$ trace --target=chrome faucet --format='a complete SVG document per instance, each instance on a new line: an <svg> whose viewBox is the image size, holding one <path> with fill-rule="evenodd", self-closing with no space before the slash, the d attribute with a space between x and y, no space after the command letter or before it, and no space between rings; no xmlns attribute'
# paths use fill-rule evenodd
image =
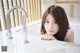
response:
<svg viewBox="0 0 80 53"><path fill-rule="evenodd" d="M13 10L18 9L19 9L23 12L24 16L23 18L22 16L23 21L22 19L23 23L23 28L25 35L25 43L28 43L27 37L27 33L26 22L26 16L28 19L28 17L25 10L23 8L16 6L14 7L12 7L12 8L8 10L6 17L6 20L8 32L8 37L9 39L13 39L11 30L10 25L10 14Z"/></svg>

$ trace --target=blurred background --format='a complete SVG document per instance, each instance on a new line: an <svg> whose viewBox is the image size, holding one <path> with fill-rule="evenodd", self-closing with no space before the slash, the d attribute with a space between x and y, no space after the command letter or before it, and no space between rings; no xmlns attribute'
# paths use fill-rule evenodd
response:
<svg viewBox="0 0 80 53"><path fill-rule="evenodd" d="M28 24L30 22L36 21L42 18L42 16L46 9L51 5L58 5L64 8L66 12L68 18L70 22L76 22L74 23L78 22L79 24L80 16L80 9L79 11L80 7L80 0L0 0L0 31L1 31L6 29L6 14L8 10L14 6L19 6L23 8L23 10L24 8L28 16L28 22L27 20ZM13 25L10 27L14 27L17 26L22 25L22 12L18 10L14 10L16 11L11 12L11 18L10 16L11 22Z"/></svg>

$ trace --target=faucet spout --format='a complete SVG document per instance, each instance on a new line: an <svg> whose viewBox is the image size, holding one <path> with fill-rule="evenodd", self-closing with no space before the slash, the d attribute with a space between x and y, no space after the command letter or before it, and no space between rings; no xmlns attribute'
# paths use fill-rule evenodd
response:
<svg viewBox="0 0 80 53"><path fill-rule="evenodd" d="M8 32L8 38L10 39L14 38L12 36L12 34L10 26L10 14L13 10L18 9L19 9L23 12L24 16L23 18L22 16L23 21L22 19L23 23L23 28L25 35L25 43L28 43L27 37L27 33L26 22L26 16L28 19L28 17L25 10L23 8L16 6L14 7L13 7L10 9L8 11L6 16L6 20Z"/></svg>

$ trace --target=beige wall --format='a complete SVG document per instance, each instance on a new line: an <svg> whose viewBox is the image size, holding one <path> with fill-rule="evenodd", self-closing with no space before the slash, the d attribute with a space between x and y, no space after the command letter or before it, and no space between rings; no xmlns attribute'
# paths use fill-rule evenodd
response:
<svg viewBox="0 0 80 53"><path fill-rule="evenodd" d="M68 18L75 18L73 17L79 18L80 16L80 0L42 0L42 15L44 13L47 8L51 5L58 5L64 8L64 9L66 13ZM58 2L62 2L63 3L58 3ZM72 3L72 1L73 1L73 2Z"/></svg>

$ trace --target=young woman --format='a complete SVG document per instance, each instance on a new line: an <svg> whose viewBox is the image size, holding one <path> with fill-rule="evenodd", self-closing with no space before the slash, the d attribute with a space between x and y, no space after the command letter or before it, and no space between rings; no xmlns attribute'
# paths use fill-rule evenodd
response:
<svg viewBox="0 0 80 53"><path fill-rule="evenodd" d="M63 41L72 42L74 41L74 34L71 28L70 28L68 20L65 12L63 8L59 6L55 6L53 5L49 7L44 14L42 19L41 32L41 39L46 40L54 40L55 39Z"/></svg>

